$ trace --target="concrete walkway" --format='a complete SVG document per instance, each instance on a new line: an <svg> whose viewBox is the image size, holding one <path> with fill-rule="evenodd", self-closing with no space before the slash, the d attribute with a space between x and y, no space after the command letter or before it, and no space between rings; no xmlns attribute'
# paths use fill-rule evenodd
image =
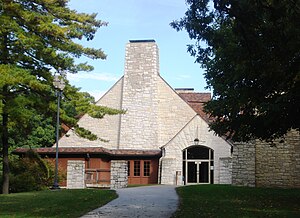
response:
<svg viewBox="0 0 300 218"><path fill-rule="evenodd" d="M131 188L119 189L117 190L118 198L99 208L81 217L84 218L99 218L97 217L106 218L145 218L143 217L167 218L171 216L176 210L178 205L178 197L175 190L175 186L158 185L156 186L150 186Z"/></svg>

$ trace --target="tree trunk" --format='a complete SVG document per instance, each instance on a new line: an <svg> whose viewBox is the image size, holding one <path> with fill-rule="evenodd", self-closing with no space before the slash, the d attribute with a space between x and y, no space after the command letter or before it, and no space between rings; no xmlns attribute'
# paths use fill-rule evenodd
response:
<svg viewBox="0 0 300 218"><path fill-rule="evenodd" d="M3 173L2 192L4 194L8 194L9 192L9 166L8 147L9 147L8 142L8 114L6 113L5 102L5 97L2 101L4 106L3 108L2 119L2 147L3 167ZM4 93L7 90L4 90L6 87L2 89Z"/></svg>
<svg viewBox="0 0 300 218"><path fill-rule="evenodd" d="M3 113L2 116L3 121L2 124L2 141L3 149L2 147L3 165L3 175L2 192L4 194L8 194L9 192L9 167L8 148L8 129L7 125L8 119L8 114Z"/></svg>
<svg viewBox="0 0 300 218"><path fill-rule="evenodd" d="M3 97L2 102L3 106L2 115L2 149L3 165L2 174L3 178L2 185L2 193L4 194L8 194L9 192L9 154L8 150L9 146L8 141L8 114L7 110L8 86L4 85L2 89L2 95ZM2 53L0 64L7 64L9 63L8 56L9 58L8 43L8 35L10 34L4 31L2 33L3 41L1 45ZM5 9L4 12L5 14Z"/></svg>

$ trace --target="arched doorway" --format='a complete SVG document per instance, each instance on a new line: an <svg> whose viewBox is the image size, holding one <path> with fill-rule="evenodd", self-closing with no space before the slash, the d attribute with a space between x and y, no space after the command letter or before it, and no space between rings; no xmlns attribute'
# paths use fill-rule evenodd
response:
<svg viewBox="0 0 300 218"><path fill-rule="evenodd" d="M183 150L183 168L184 184L213 184L213 172L214 160L213 162L214 156L214 151L211 149L207 147L203 146L192 146Z"/></svg>

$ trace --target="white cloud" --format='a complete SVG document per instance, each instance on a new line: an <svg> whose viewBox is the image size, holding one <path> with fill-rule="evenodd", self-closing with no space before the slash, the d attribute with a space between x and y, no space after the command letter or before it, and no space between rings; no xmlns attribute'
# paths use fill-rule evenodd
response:
<svg viewBox="0 0 300 218"><path fill-rule="evenodd" d="M89 80L87 79L102 81L114 82L118 80L118 78L117 77L112 75L108 73L102 73L88 72L84 72L86 73L69 74L67 76L68 80L76 82L78 82L82 80Z"/></svg>
<svg viewBox="0 0 300 218"><path fill-rule="evenodd" d="M190 75L184 74L180 74L182 75L179 75L175 78L178 80L182 80L189 79L192 77Z"/></svg>

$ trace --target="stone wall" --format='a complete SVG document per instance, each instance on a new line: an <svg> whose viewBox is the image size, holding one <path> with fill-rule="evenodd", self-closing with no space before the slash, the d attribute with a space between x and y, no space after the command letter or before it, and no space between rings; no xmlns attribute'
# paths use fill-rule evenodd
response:
<svg viewBox="0 0 300 218"><path fill-rule="evenodd" d="M160 160L160 165L161 173L160 182L161 184L170 185L176 185L176 182L178 182L176 179L176 159L174 158L168 158L162 157ZM180 185L182 184L177 184Z"/></svg>
<svg viewBox="0 0 300 218"><path fill-rule="evenodd" d="M175 136L196 114L196 113L173 89L161 78L159 78L158 85L159 94L159 98L158 113L159 113L158 120L158 139L159 145L164 145L169 142L171 138ZM193 137L196 137L196 130L192 131Z"/></svg>
<svg viewBox="0 0 300 218"><path fill-rule="evenodd" d="M290 131L284 138L276 140L272 143L269 142L256 140L256 141L248 144L244 143L235 144L233 152L233 165L232 180L234 185L265 187L281 187L288 188L286 187L299 188L300 186L300 136L298 131Z"/></svg>
<svg viewBox="0 0 300 218"><path fill-rule="evenodd" d="M281 139L277 140L272 144L266 142L256 141L256 185L259 187L295 187L300 188L300 137L299 133L295 131L291 131L286 135L285 139Z"/></svg>
<svg viewBox="0 0 300 218"><path fill-rule="evenodd" d="M219 183L222 184L232 184L232 158L230 157L226 158L220 158L220 179Z"/></svg>
<svg viewBox="0 0 300 218"><path fill-rule="evenodd" d="M233 152L232 173L232 183L233 185L244 186L255 187L255 143L235 143L233 148Z"/></svg>
<svg viewBox="0 0 300 218"><path fill-rule="evenodd" d="M128 170L127 161L123 160L111 160L111 184L110 188L113 189L115 189L124 188L128 186Z"/></svg>
<svg viewBox="0 0 300 218"><path fill-rule="evenodd" d="M60 139L59 143L59 147L83 147L87 145L90 147L98 147L100 146L112 149L118 148L119 140L119 127L120 123L121 115L106 115L103 119L93 118L86 114L79 120L78 125L85 128L89 130L93 133L99 136L100 138L108 140L108 142L103 142L99 140L91 141L82 137L80 137L71 129ZM121 78L95 105L101 105L117 109L121 109L121 102L123 83L123 78Z"/></svg>
<svg viewBox="0 0 300 218"><path fill-rule="evenodd" d="M80 160L68 160L67 169L67 188L70 189L80 189L85 188L85 181L84 177L85 173L85 162Z"/></svg>

